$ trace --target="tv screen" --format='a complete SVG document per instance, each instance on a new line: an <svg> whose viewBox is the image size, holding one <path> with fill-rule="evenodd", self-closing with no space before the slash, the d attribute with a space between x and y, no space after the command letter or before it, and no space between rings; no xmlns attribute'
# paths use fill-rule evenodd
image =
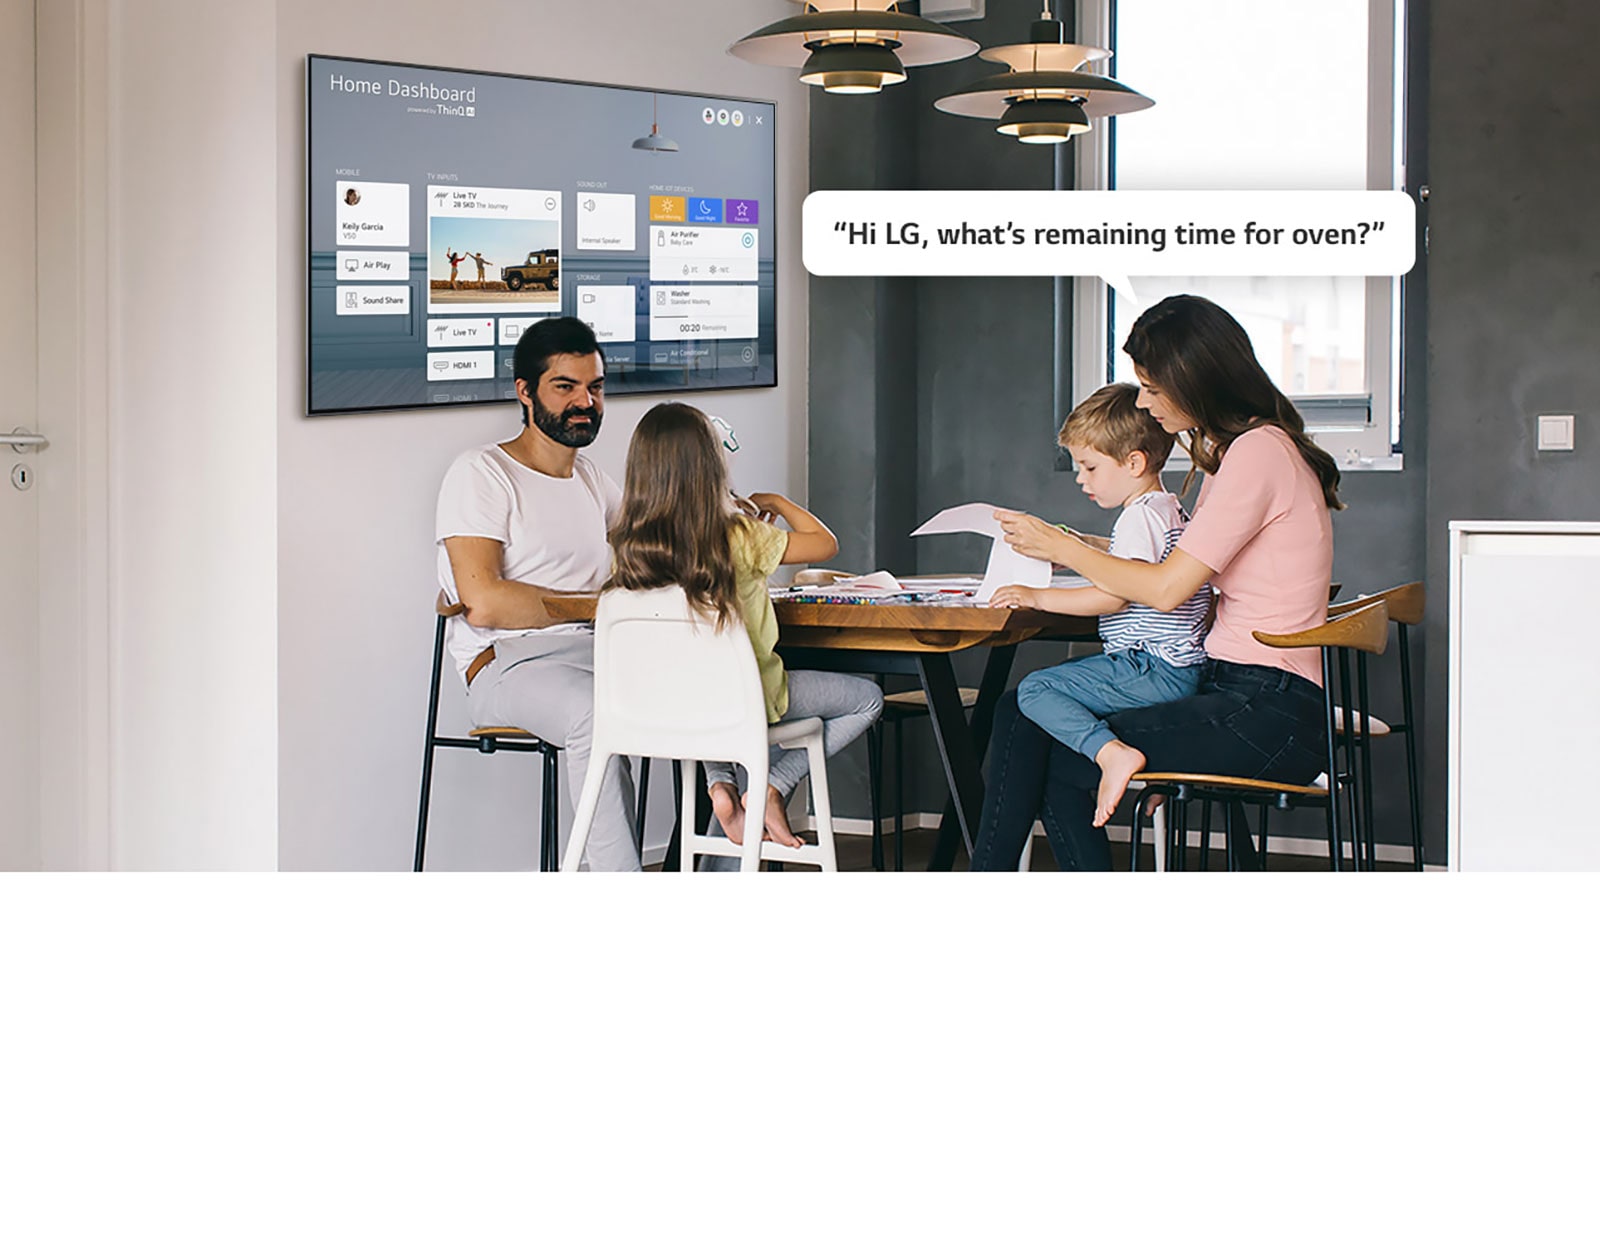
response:
<svg viewBox="0 0 1600 1250"><path fill-rule="evenodd" d="M308 317L307 411L310 415L513 400L512 349L532 321L553 315L575 315L593 327L606 355L608 393L677 392L776 385L775 122L773 103L313 55L308 58Z"/></svg>

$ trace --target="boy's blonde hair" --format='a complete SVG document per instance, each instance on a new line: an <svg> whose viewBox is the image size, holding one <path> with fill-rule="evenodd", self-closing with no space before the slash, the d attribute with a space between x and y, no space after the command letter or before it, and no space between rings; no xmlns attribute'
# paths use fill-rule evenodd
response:
<svg viewBox="0 0 1600 1250"><path fill-rule="evenodd" d="M1061 427L1057 442L1064 448L1073 445L1090 448L1124 464L1135 450L1146 455L1148 473L1158 473L1165 464L1176 441L1175 436L1167 432L1145 411L1137 407L1138 387L1127 383L1114 383L1099 389L1075 407Z"/></svg>

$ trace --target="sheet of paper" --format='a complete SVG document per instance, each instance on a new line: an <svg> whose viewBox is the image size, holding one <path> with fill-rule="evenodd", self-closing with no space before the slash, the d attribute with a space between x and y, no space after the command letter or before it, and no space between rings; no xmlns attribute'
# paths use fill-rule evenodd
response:
<svg viewBox="0 0 1600 1250"><path fill-rule="evenodd" d="M1022 555L1013 550L1003 539L995 539L992 544L989 560L983 581L975 593L973 602L980 606L987 605L994 592L1003 586L1012 584L1043 588L1050 584L1052 567L1049 561Z"/></svg>
<svg viewBox="0 0 1600 1250"><path fill-rule="evenodd" d="M994 518L995 505L979 502L944 509L912 532L913 536L969 532L991 538L991 547L984 577L974 594L974 604L985 606L996 589L1009 584L1043 587L1050 585L1052 565L1046 560L1020 555L1004 541L1002 527Z"/></svg>
<svg viewBox="0 0 1600 1250"><path fill-rule="evenodd" d="M873 573L856 577L837 580L831 584L830 589L855 592L868 591L880 591L888 593L899 593L903 591L902 583L884 569Z"/></svg>
<svg viewBox="0 0 1600 1250"><path fill-rule="evenodd" d="M1000 525L992 516L997 506L980 502L962 505L946 509L938 513L912 532L912 536L968 532L981 534L993 538L999 538L1002 533Z"/></svg>
<svg viewBox="0 0 1600 1250"><path fill-rule="evenodd" d="M906 591L924 593L942 591L975 591L981 583L981 577L922 577L902 579L901 583Z"/></svg>

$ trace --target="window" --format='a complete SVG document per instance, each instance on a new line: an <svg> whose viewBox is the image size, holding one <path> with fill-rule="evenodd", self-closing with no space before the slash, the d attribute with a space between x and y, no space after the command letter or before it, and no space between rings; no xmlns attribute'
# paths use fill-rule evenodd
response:
<svg viewBox="0 0 1600 1250"><path fill-rule="evenodd" d="M1197 5L1187 0L1079 0L1079 41L1114 49L1113 76L1156 100L1156 108L1103 123L1076 141L1077 187L1128 189L1390 189L1404 186L1399 137L1403 106L1403 0L1231 0L1226 5ZM1108 380L1132 380L1132 366L1120 349L1131 323L1144 309L1169 294L1186 291L1215 299L1245 326L1265 370L1300 409L1315 437L1347 468L1398 468L1400 443L1399 380L1400 280L1392 278L1134 278L1138 301L1110 292L1095 278L1075 282L1073 395L1079 396Z"/></svg>

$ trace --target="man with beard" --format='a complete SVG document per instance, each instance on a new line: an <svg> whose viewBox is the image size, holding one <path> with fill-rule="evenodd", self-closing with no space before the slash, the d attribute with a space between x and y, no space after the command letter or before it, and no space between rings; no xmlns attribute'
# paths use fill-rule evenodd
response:
<svg viewBox="0 0 1600 1250"><path fill-rule="evenodd" d="M593 634L590 626L552 623L543 598L552 593L596 593L610 573L611 555L607 534L622 499L618 484L581 452L599 433L603 415L604 356L591 328L573 317L538 320L520 337L512 369L525 429L511 441L480 446L459 455L445 476L438 501L436 531L440 583L451 600L463 603L464 612L450 620L449 649L467 687L469 709L476 726L517 726L563 748L570 795L580 793L589 761L593 723ZM626 760L613 759L584 857L592 871L638 871L641 863L632 836L633 790Z"/></svg>

